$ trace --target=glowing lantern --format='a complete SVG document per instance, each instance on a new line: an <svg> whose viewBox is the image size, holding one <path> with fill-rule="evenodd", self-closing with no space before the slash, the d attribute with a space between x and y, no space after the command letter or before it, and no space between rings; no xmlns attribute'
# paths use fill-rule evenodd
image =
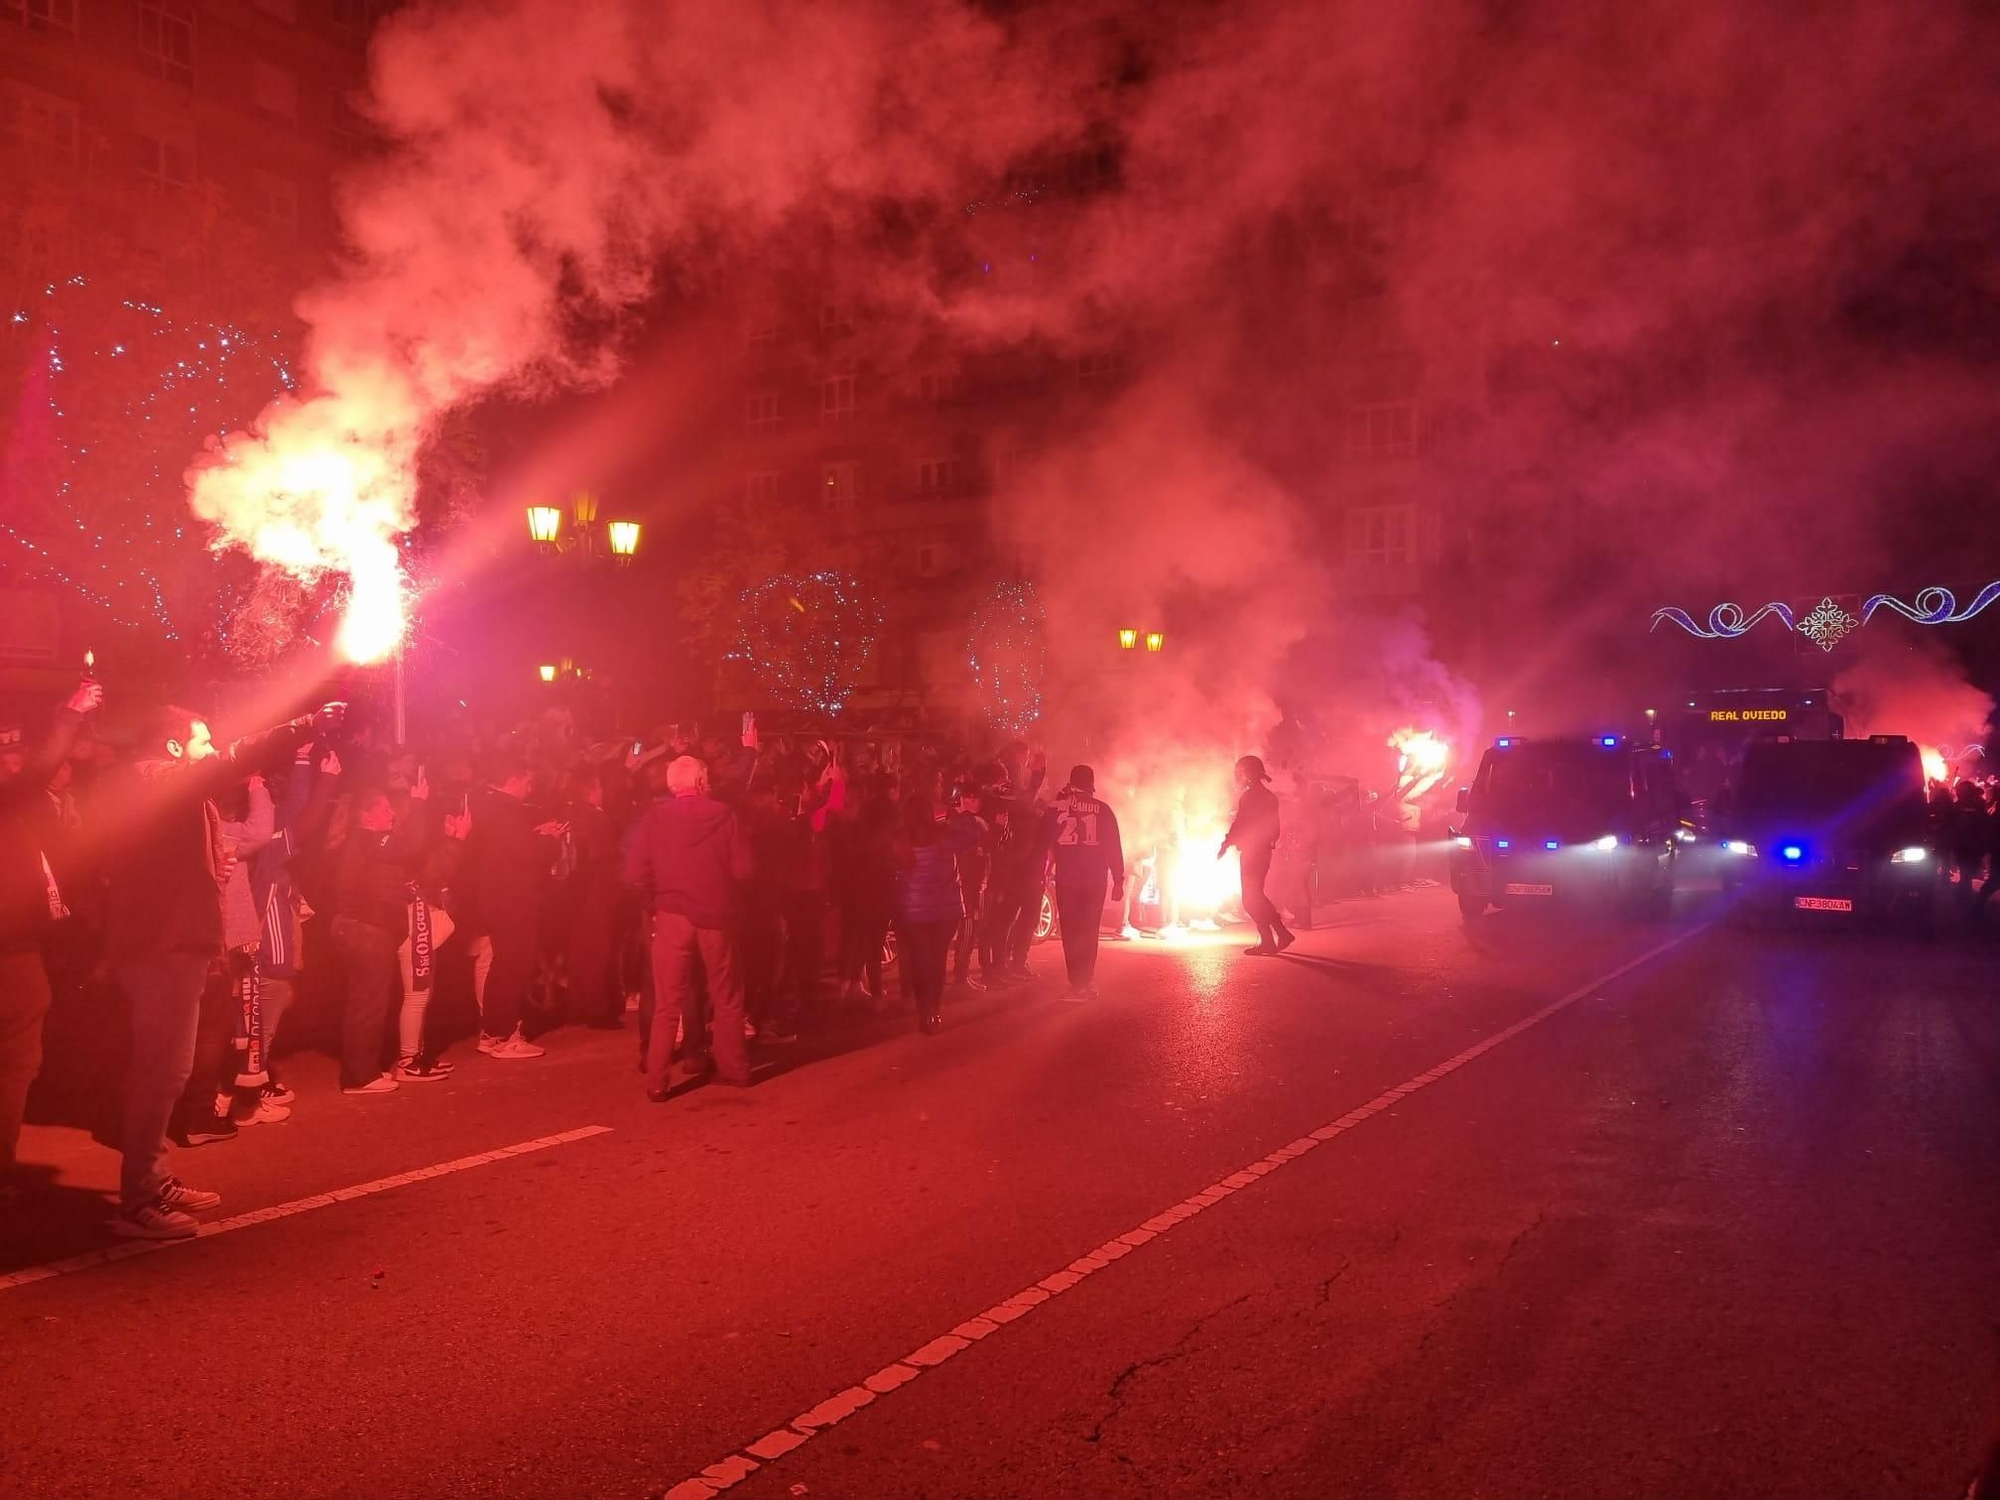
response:
<svg viewBox="0 0 2000 1500"><path fill-rule="evenodd" d="M613 554L621 560L629 560L635 553L640 533L640 523L628 520L615 520L608 523L607 529L610 548Z"/></svg>
<svg viewBox="0 0 2000 1500"><path fill-rule="evenodd" d="M1146 640L1146 650L1150 653L1158 653L1163 650L1164 642L1164 636L1162 632L1155 631L1147 633Z"/></svg>
<svg viewBox="0 0 2000 1500"><path fill-rule="evenodd" d="M1130 650L1134 649L1138 640L1139 632L1133 628L1123 628L1118 631L1118 638L1121 649Z"/></svg>
<svg viewBox="0 0 2000 1500"><path fill-rule="evenodd" d="M553 664L544 663L538 669L540 678L545 683L553 683L557 675L557 667Z"/></svg>
<svg viewBox="0 0 2000 1500"><path fill-rule="evenodd" d="M561 527L562 513L559 508L547 505L535 505L527 508L528 525L531 537L538 545L553 545L557 539Z"/></svg>
<svg viewBox="0 0 2000 1500"><path fill-rule="evenodd" d="M586 529L595 522L598 510L598 499L592 491L577 491L572 498L572 513L579 528Z"/></svg>

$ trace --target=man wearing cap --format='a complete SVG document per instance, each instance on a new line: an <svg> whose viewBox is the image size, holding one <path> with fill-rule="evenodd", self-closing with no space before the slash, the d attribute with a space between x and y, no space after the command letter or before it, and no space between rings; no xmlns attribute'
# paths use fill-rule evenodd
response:
<svg viewBox="0 0 2000 1500"><path fill-rule="evenodd" d="M1297 939L1285 924L1265 889L1280 831L1279 802L1269 787L1269 777L1259 756L1245 755L1235 763L1235 777L1241 793L1235 818L1218 852L1218 860L1233 846L1239 850L1243 907L1259 931L1259 942L1245 951L1252 956L1271 956L1286 950Z"/></svg>
<svg viewBox="0 0 2000 1500"><path fill-rule="evenodd" d="M17 1193L16 1155L27 1093L41 1067L43 1024L52 999L40 941L53 923L68 914L45 851L56 828L47 794L51 779L68 754L84 717L102 702L102 686L85 681L59 710L31 759L20 724L0 724L0 1203Z"/></svg>
<svg viewBox="0 0 2000 1500"><path fill-rule="evenodd" d="M1117 819L1108 806L1094 795L1094 770L1088 765L1075 765L1064 788L1047 812L1045 841L1049 844L1069 988L1061 998L1078 1003L1095 997L1094 974L1108 879L1113 898L1122 901L1125 882L1125 865Z"/></svg>

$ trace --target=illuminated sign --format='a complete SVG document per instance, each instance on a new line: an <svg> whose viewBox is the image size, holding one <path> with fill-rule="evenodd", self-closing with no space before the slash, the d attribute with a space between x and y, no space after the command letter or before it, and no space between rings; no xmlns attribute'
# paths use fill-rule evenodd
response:
<svg viewBox="0 0 2000 1500"><path fill-rule="evenodd" d="M1783 708L1767 709L1741 709L1727 708L1710 710L1708 716L1709 722L1785 722L1788 718L1788 710Z"/></svg>

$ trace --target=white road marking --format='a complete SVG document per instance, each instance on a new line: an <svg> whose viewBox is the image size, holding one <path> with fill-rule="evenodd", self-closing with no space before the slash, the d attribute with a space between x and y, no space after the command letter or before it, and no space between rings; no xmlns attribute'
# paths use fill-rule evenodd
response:
<svg viewBox="0 0 2000 1500"><path fill-rule="evenodd" d="M1698 935L1711 924L1703 923L1658 945L1404 1083L1392 1087L1326 1125L1296 1139L1157 1214L843 1390L693 1476L651 1494L652 1500L708 1500L892 1391L909 1382L1196 1215L1521 1034Z"/></svg>
<svg viewBox="0 0 2000 1500"><path fill-rule="evenodd" d="M203 1239L429 1179L610 1132L611 1126L590 1125L356 1185L337 1189L213 1221L202 1222L195 1239L173 1241L123 1240L108 1247L0 1275L0 1292L136 1256L198 1242Z"/></svg>

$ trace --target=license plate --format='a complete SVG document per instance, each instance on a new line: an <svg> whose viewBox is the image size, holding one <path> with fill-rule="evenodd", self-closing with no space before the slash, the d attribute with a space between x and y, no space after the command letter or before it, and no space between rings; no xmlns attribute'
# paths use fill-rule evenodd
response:
<svg viewBox="0 0 2000 1500"><path fill-rule="evenodd" d="M1538 896L1545 897L1553 895L1553 887L1547 884L1509 883L1504 886L1504 894L1510 896Z"/></svg>
<svg viewBox="0 0 2000 1500"><path fill-rule="evenodd" d="M1794 898L1794 908L1802 910L1840 912L1851 912L1855 909L1852 899L1808 896L1799 896Z"/></svg>

